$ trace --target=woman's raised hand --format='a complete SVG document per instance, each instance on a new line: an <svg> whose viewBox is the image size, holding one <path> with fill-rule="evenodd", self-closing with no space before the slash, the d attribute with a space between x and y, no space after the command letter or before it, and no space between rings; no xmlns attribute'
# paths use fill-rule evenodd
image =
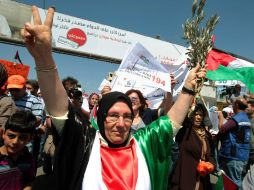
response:
<svg viewBox="0 0 254 190"><path fill-rule="evenodd" d="M33 56L36 61L37 59L42 60L48 56L52 56L52 49L51 45L52 39L52 34L51 30L53 21L54 14L54 10L53 8L49 8L44 23L42 23L39 12L38 8L36 6L32 6L32 14L34 23L33 24L29 23L25 23L24 27L21 32L23 38L26 46L31 55Z"/></svg>
<svg viewBox="0 0 254 190"><path fill-rule="evenodd" d="M205 78L206 74L206 68L201 68L201 67L198 63L197 66L195 68L191 69L185 81L185 82L184 86L188 88L188 89L195 90L197 90L194 88L196 88L198 81L199 80L203 78Z"/></svg>

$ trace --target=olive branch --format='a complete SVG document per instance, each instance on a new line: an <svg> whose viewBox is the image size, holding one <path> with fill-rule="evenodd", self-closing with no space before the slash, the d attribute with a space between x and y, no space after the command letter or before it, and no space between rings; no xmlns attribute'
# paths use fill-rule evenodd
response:
<svg viewBox="0 0 254 190"><path fill-rule="evenodd" d="M215 14L215 15L211 16L206 22L206 25L203 27L200 26L205 17L203 9L205 5L206 0L200 0L199 4L198 5L198 0L194 0L193 2L192 9L192 17L191 19L187 19L185 23L183 24L184 36L183 38L188 42L189 48L188 47L187 52L188 57L187 59L189 63L188 67L192 68L196 67L197 64L200 64L201 68L204 68L208 52L212 49L213 45L212 38L212 34L211 34L219 20L219 16ZM199 93L203 85L203 80L199 82L197 91Z"/></svg>

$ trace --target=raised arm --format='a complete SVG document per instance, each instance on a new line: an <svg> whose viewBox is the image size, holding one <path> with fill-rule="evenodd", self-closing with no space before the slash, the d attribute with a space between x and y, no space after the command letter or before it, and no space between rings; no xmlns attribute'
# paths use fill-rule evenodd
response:
<svg viewBox="0 0 254 190"><path fill-rule="evenodd" d="M173 121L176 123L181 125L185 118L192 103L194 96L187 92L183 90L182 91L179 95L176 101L170 110L169 109L168 115L172 121ZM197 83L197 79L200 78L204 78L206 74L206 69L200 69L200 68L199 64L198 66L192 69L189 73L185 81L184 85L185 89L188 89L194 92L195 87Z"/></svg>
<svg viewBox="0 0 254 190"><path fill-rule="evenodd" d="M158 117L160 117L160 115L161 115L159 110L162 109L163 109L163 113L166 115L172 106L173 104L173 90L176 84L176 82L173 74L170 74L171 82L171 92L166 92L165 96L162 102L159 107L158 113Z"/></svg>
<svg viewBox="0 0 254 190"><path fill-rule="evenodd" d="M67 113L68 105L68 97L60 79L57 70L52 54L52 32L51 30L53 21L54 13L54 9L49 7L44 23L42 23L37 6L32 6L32 13L34 24L28 23L25 24L24 29L22 29L22 34L26 46L31 55L33 56L35 61L38 80L40 87L42 95L44 99L47 110L50 115L57 116L62 116Z"/></svg>

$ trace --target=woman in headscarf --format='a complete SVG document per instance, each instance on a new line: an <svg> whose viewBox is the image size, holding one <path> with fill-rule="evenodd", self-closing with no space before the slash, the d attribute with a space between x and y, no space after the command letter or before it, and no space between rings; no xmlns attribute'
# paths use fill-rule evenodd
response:
<svg viewBox="0 0 254 190"><path fill-rule="evenodd" d="M133 118L133 112L130 100L125 94L118 92L114 92L104 95L98 105L97 121L99 128L99 132L90 126L83 126L81 122L75 117L75 113L69 104L67 95L65 90L58 75L56 66L52 57L51 46L51 30L53 19L54 9L49 8L44 24L42 24L37 7L33 6L32 9L34 24L26 23L22 33L28 50L35 60L38 79L48 112L51 116L55 131L54 138L57 144L56 157L54 164L54 168L51 178L45 178L43 177L34 184L33 189L68 189L72 190L89 189L143 189L145 190L150 189L155 190L166 189L167 183L167 177L169 168L171 147L173 137L179 129L184 118L192 101L197 77L205 77L205 71L198 66L190 72L185 82L184 87L177 100L166 116L161 117L150 125L143 129L138 131L133 137L130 133L130 130Z"/></svg>
<svg viewBox="0 0 254 190"><path fill-rule="evenodd" d="M100 98L98 94L94 92L95 93L91 93L88 99L89 108L90 112L93 110L94 106L96 106L97 105Z"/></svg>
<svg viewBox="0 0 254 190"><path fill-rule="evenodd" d="M196 104L194 109L185 120L183 124L183 128L181 128L176 136L176 141L179 147L179 156L176 162L175 168L172 173L172 176L170 188L172 190L179 190L177 189L186 190L208 190L212 188L209 174L212 173L216 165L215 159L213 158L214 152L214 148L211 134L206 130L204 122L204 118L208 116L208 113L206 109L203 104Z"/></svg>

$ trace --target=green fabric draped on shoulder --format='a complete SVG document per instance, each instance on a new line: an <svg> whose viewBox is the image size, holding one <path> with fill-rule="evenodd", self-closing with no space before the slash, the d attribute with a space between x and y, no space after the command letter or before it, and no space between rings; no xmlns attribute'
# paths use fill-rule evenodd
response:
<svg viewBox="0 0 254 190"><path fill-rule="evenodd" d="M169 169L171 165L171 148L173 141L173 131L171 122L168 116L163 116L161 117L144 128L139 129L134 135L134 137L138 143L146 160L150 176L151 182L152 190L160 190L167 189L167 183L168 179Z"/></svg>

